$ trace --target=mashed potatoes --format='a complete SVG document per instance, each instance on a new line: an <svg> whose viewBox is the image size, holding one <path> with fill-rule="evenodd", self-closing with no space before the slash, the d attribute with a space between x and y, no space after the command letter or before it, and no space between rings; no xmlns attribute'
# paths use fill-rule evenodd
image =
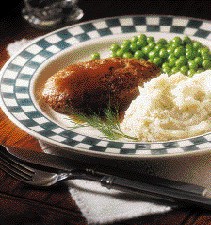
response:
<svg viewBox="0 0 211 225"><path fill-rule="evenodd" d="M208 70L202 73L194 75L194 77L190 78L178 73L169 77L165 74L162 74L158 77L153 79L145 84L143 88L140 88L140 94L131 104L126 112L123 120L121 123L121 127L122 131L129 135L137 138L141 141L163 141L181 139L198 135L211 131L211 70Z"/></svg>

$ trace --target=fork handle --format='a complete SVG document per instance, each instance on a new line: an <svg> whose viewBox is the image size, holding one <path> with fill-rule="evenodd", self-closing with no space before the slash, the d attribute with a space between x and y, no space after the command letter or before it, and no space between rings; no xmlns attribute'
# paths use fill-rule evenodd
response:
<svg viewBox="0 0 211 225"><path fill-rule="evenodd" d="M101 185L109 189L117 189L125 192L134 193L141 195L144 194L149 195L153 197L160 198L170 203L176 203L177 205L189 207L191 206L194 207L200 207L211 210L211 198L209 198L203 197L203 192L201 196L197 194L179 190L154 184L146 183L127 179L121 178L114 176L106 176L106 175L102 177L101 181Z"/></svg>

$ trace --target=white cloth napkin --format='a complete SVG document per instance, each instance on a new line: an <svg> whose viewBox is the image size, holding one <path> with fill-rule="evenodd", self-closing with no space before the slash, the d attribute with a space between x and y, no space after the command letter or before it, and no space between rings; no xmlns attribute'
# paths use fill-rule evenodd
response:
<svg viewBox="0 0 211 225"><path fill-rule="evenodd" d="M118 191L106 189L96 182L76 180L74 181L68 181L69 185L69 190L73 198L84 216L87 220L89 224L104 224L125 219L168 212L172 209L168 206L145 201L135 196L131 197L123 195ZM174 180L184 181L200 185L211 188L211 153L198 153L193 156L185 155L187 156L171 157L150 160L122 161L119 162L120 167L122 165L147 173ZM20 49L31 41L25 39L20 41L9 44L7 49L10 56L17 53ZM49 154L57 155L59 151L55 148L44 143L40 142L42 150ZM105 159L103 163L107 163Z"/></svg>

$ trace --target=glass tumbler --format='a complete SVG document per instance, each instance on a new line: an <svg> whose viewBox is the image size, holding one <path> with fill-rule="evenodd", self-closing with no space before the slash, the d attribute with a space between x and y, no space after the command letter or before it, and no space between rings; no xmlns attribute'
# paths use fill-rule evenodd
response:
<svg viewBox="0 0 211 225"><path fill-rule="evenodd" d="M46 29L47 28L55 28L55 27L64 25L68 24L72 24L76 22L82 18L84 14L82 9L81 9L77 6L78 0L24 0L24 7L22 12L23 14L24 19L30 24L35 27Z"/></svg>

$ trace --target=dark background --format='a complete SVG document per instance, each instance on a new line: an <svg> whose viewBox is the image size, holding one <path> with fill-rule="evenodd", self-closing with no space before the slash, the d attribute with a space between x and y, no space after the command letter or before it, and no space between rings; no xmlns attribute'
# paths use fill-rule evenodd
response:
<svg viewBox="0 0 211 225"><path fill-rule="evenodd" d="M179 15L193 17L193 16L198 18L207 19L207 18L211 19L211 1L197 0L199 1L193 0L174 1L152 0L92 0L79 0L79 6L85 11L85 15L84 19L97 18L101 17L118 15L137 14L160 14ZM9 16L13 15L17 17L20 13L23 6L23 0L11 0L13 1L4 2L5 5L0 5L0 18L4 18L5 16ZM90 9L94 10L92 15Z"/></svg>
<svg viewBox="0 0 211 225"><path fill-rule="evenodd" d="M86 9L89 9L89 19L90 16L94 18L99 17L112 16L116 15L135 14L169 14L174 15L193 16L199 18L205 18L203 19L211 18L211 1L197 0L199 1L193 0L174 1L152 0L94 0L79 0L79 6L85 10L85 16L86 14ZM0 7L0 18L13 14L17 16L23 6L23 0L13 0L11 1L5 1ZM93 14L94 15L90 15L90 9L93 9Z"/></svg>
<svg viewBox="0 0 211 225"><path fill-rule="evenodd" d="M205 1L201 0L197 1L193 0L173 1L167 1L159 0L155 1L149 0L141 1L143 0L79 0L79 6L83 9L85 14L82 21L85 21L100 18L122 15L143 14L157 14L183 16L199 18L204 19L211 20L211 1ZM23 7L23 0L15 1L7 1L11 5L0 6L0 37L1 41L4 41L5 33L7 34L15 36L23 30L23 27L26 23L21 16L21 12Z"/></svg>

